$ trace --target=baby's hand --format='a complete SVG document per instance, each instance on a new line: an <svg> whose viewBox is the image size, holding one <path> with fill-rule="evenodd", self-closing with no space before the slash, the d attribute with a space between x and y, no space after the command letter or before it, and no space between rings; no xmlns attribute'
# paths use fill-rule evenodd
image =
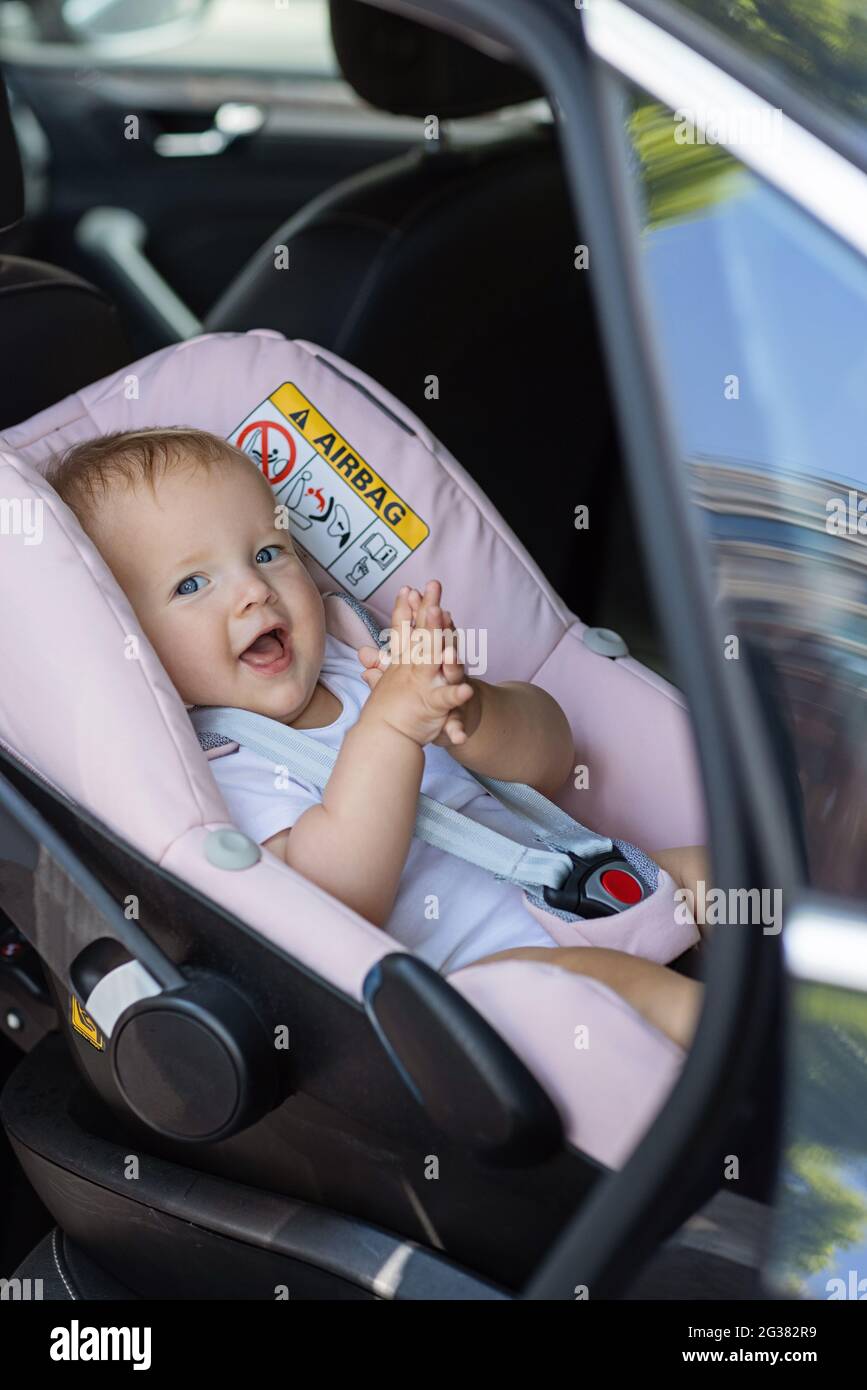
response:
<svg viewBox="0 0 867 1390"><path fill-rule="evenodd" d="M402 588L393 608L389 647L382 651L370 646L361 647L357 653L365 668L363 675L372 692L363 712L369 717L378 716L421 745L434 742L447 746L464 742L467 737L460 708L473 698L474 689L465 678L463 664L458 660L456 637L450 616L440 609L441 586L438 581L428 581L423 596L413 589Z"/></svg>

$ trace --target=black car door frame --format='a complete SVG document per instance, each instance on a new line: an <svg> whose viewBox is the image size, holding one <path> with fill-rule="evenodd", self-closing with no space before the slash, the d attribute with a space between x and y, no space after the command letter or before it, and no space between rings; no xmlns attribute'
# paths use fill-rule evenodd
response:
<svg viewBox="0 0 867 1390"><path fill-rule="evenodd" d="M811 1282L804 1284L805 1251L811 1252L809 1233L821 1223L821 1197L809 1189L805 1200L797 1161L806 1144L816 1143L817 1116L835 1165L836 1179L854 1204L863 1205L863 1185L856 1176L867 1148L863 1123L863 1055L853 1040L852 1009L864 1011L867 974L867 907L864 897L843 897L824 874L821 892L813 888L804 872L804 883L787 898L782 946L785 958L786 1021L785 1134L773 1211L760 1259L766 1288L771 1298L812 1287L813 1295L854 1296L851 1243L841 1231L823 1250L824 1268L811 1264ZM600 57L615 55L613 67L666 104L712 111L728 102L737 113L779 118L774 139L754 140L748 131L730 133L729 146L741 163L790 200L797 212L813 218L827 245L834 236L867 267L867 144L841 97L842 84L796 86L771 63L758 60L721 33L664 0L601 0L587 29L590 48ZM823 1012L820 1026L814 1025L811 1010L821 995ZM601 13L614 19L595 34L595 20ZM686 44L689 58L685 66L673 51ZM859 713L853 705L848 712L854 728ZM678 84L672 89L669 68L678 72ZM850 807L858 809L858 791L852 791ZM808 768L810 754L802 747L801 757ZM779 719L767 733L779 732Z"/></svg>
<svg viewBox="0 0 867 1390"><path fill-rule="evenodd" d="M679 684L689 703L704 781L716 885L725 890L743 884L781 887L785 900L800 878L798 847L789 822L784 786L774 759L763 710L744 663L719 661L723 633L679 461L641 284L607 79L586 41L580 8L557 0L447 0L375 0L378 4L529 67L549 97L558 123L567 181L589 246L596 307L647 573ZM586 1285L592 1298L616 1296L667 1232L689 1213L687 1193L694 1192L702 1160L717 1154L736 1129L747 1099L767 1082L767 1067L778 1067L779 995L782 977L780 939L749 931L717 932L709 957L709 989L694 1042L671 1098L625 1166L602 1184L561 1235L524 1294L532 1299L573 1299L576 1284Z"/></svg>

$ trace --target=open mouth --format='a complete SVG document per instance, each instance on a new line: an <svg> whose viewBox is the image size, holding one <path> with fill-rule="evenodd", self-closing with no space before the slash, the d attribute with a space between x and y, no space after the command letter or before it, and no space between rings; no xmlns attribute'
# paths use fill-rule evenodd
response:
<svg viewBox="0 0 867 1390"><path fill-rule="evenodd" d="M291 646L285 627L275 626L257 637L240 655L239 660L259 674L274 675L288 668L292 658Z"/></svg>

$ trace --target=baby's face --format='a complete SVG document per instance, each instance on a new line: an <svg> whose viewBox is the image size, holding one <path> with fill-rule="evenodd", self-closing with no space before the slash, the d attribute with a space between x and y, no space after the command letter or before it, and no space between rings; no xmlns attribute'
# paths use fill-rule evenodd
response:
<svg viewBox="0 0 867 1390"><path fill-rule="evenodd" d="M157 478L155 499L147 485L113 485L88 531L130 601L143 628L185 704L240 707L290 724L301 715L314 695L324 654L325 622L322 599L285 530L277 530L271 486L244 459L228 460L208 469L182 467ZM248 650L260 634L279 627L279 638L263 639L253 651Z"/></svg>

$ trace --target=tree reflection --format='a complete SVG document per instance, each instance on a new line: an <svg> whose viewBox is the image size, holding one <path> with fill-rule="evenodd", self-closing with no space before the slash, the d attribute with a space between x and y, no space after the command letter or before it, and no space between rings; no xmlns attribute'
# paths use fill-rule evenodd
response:
<svg viewBox="0 0 867 1390"><path fill-rule="evenodd" d="M681 0L682 6L731 37L755 57L782 69L785 76L808 89L813 98L833 105L860 121L867 115L867 15L862 0Z"/></svg>
<svg viewBox="0 0 867 1390"><path fill-rule="evenodd" d="M802 986L797 993L797 1029L790 1063L792 1099L792 1134L797 1136L786 1150L782 1214L776 1258L787 1271L808 1276L829 1269L838 1274L842 1253L863 1243L867 1235L867 1174L862 1157L867 1143L867 1116L864 1111L864 1083L867 1072L867 1002L864 997L818 986Z"/></svg>
<svg viewBox="0 0 867 1390"><path fill-rule="evenodd" d="M635 107L627 123L634 150L639 163L645 202L645 229L650 230L700 214L733 191L732 182L743 176L742 166L720 144L702 143L679 143L676 136L681 123L670 109L658 103L642 100Z"/></svg>

